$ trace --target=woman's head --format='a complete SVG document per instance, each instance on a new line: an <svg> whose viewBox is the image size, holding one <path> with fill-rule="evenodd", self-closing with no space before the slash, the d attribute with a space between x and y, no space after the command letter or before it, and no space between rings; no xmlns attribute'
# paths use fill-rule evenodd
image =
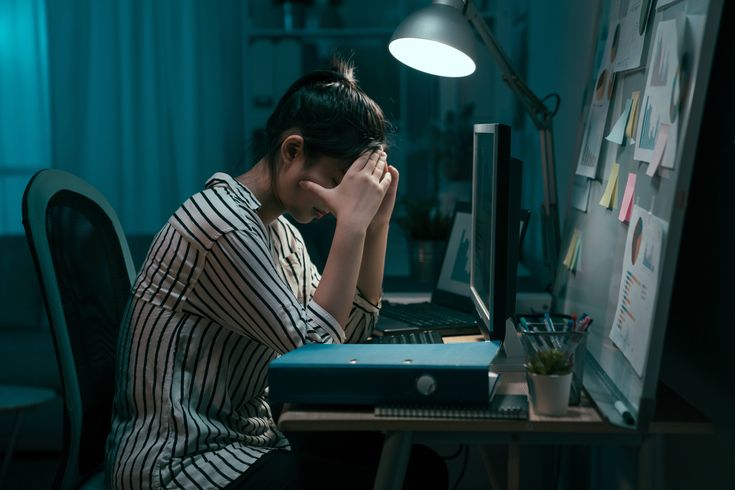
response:
<svg viewBox="0 0 735 490"><path fill-rule="evenodd" d="M283 141L290 135L297 134L303 138L303 151L308 164L321 157L352 163L363 151L386 145L386 128L388 124L380 108L358 85L353 74L353 68L343 60L334 59L332 69L315 71L302 77L292 84L280 100L267 122L265 130L266 158L273 182L278 174Z"/></svg>

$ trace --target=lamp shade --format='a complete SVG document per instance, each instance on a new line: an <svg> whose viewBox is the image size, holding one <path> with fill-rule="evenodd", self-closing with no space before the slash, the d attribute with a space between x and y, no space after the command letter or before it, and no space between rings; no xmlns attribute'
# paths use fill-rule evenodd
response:
<svg viewBox="0 0 735 490"><path fill-rule="evenodd" d="M463 77L475 72L475 39L469 24L459 9L449 5L435 3L418 11L408 17L398 26L389 43L389 51L396 59L413 68L430 74L449 77Z"/></svg>

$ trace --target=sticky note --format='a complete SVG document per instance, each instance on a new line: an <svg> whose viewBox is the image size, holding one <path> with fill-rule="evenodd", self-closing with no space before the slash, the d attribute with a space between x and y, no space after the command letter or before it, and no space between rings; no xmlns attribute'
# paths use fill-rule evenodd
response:
<svg viewBox="0 0 735 490"><path fill-rule="evenodd" d="M607 186L600 201L600 205L607 208L610 208L614 207L614 203L616 200L617 194L616 190L618 177L620 168L618 163L614 163L611 171L609 175Z"/></svg>
<svg viewBox="0 0 735 490"><path fill-rule="evenodd" d="M635 126L635 122L637 118L638 103L640 95L640 91L634 91L631 96L632 103L631 104L631 108L625 132L626 137L633 142L632 139L634 134Z"/></svg>
<svg viewBox="0 0 735 490"><path fill-rule="evenodd" d="M582 212L587 212L590 190L591 187L589 179L579 176L575 176L574 180L572 198L572 206Z"/></svg>
<svg viewBox="0 0 735 490"><path fill-rule="evenodd" d="M606 140L610 141L619 145L623 143L625 136L625 130L629 117L632 103L632 99L628 98L622 112L610 133L606 136Z"/></svg>
<svg viewBox="0 0 735 490"><path fill-rule="evenodd" d="M568 268L571 268L571 265L578 239L579 232L576 228L571 238L569 246L567 252L563 261L563 265Z"/></svg>
<svg viewBox="0 0 735 490"><path fill-rule="evenodd" d="M583 241L582 239L583 233L580 231L578 234L577 241L570 269L577 272L581 271L581 267L582 259L581 261L582 249L582 245Z"/></svg>
<svg viewBox="0 0 735 490"><path fill-rule="evenodd" d="M659 127L652 159L646 172L648 176L654 176L661 162L666 146L668 139L668 135L670 127L669 125L661 123Z"/></svg>
<svg viewBox="0 0 735 490"><path fill-rule="evenodd" d="M625 190L618 218L622 222L628 222L630 219L637 175L634 173L629 173L628 176Z"/></svg>

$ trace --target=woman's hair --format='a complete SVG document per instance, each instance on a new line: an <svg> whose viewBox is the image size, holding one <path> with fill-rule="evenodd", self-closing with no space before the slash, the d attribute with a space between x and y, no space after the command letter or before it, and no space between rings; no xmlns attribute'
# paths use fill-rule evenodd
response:
<svg viewBox="0 0 735 490"><path fill-rule="evenodd" d="M284 94L266 123L265 132L265 155L272 178L278 174L278 154L283 140L293 131L298 131L304 139L304 152L308 161L316 157L325 156L352 162L364 151L386 144L386 129L389 124L386 120L380 107L359 87L351 64L335 56L330 69L314 71L295 81Z"/></svg>

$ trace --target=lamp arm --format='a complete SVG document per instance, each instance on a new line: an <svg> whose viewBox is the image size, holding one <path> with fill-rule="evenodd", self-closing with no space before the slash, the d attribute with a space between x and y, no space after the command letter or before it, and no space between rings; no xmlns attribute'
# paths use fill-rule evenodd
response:
<svg viewBox="0 0 735 490"><path fill-rule="evenodd" d="M508 57L494 37L487 24L471 0L465 0L463 14L474 27L501 70L504 80L515 93L530 116L536 128L540 130L551 126L552 115L548 108L528 87L512 66Z"/></svg>
<svg viewBox="0 0 735 490"><path fill-rule="evenodd" d="M508 57L495 39L487 24L471 0L465 0L462 8L463 14L476 30L487 48L500 68L505 81L518 98L540 133L540 149L544 195L543 208L544 212L543 229L547 265L550 271L552 283L555 275L556 262L560 245L560 228L558 214L558 206L552 126L553 115L548 108L529 88L511 65Z"/></svg>

